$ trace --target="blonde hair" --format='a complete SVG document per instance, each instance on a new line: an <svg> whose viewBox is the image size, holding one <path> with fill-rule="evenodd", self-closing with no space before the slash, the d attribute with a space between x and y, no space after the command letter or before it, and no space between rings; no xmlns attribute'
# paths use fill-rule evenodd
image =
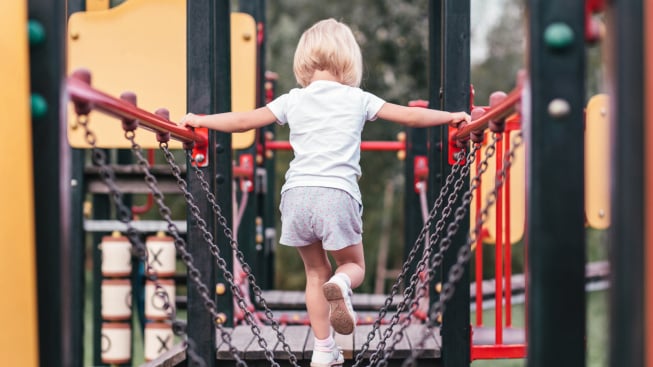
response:
<svg viewBox="0 0 653 367"><path fill-rule="evenodd" d="M315 71L324 70L332 74L343 84L355 87L360 86L362 75L362 55L359 47L350 28L346 25L333 19L326 19L318 22L304 32L300 39L294 56L293 69L297 81L303 88L309 84Z"/></svg>

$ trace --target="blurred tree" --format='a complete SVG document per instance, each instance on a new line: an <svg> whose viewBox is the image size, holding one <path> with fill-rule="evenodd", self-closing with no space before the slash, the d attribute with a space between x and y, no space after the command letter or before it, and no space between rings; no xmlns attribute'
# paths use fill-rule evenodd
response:
<svg viewBox="0 0 653 367"><path fill-rule="evenodd" d="M526 36L524 9L524 0L507 0L501 15L490 29L485 37L487 48L487 54L484 60L472 66L471 79L475 92L475 105L483 106L488 104L489 96L493 91L503 91L508 92L515 87L517 71L525 67L524 52Z"/></svg>

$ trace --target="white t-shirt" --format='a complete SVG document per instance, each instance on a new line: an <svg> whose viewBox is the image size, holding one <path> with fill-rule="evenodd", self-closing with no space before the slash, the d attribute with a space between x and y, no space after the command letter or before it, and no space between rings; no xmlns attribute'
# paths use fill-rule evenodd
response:
<svg viewBox="0 0 653 367"><path fill-rule="evenodd" d="M285 176L286 181L282 188L282 193L291 188L302 186L315 186L336 188L346 191L362 205L361 195L357 182L361 175L360 156L361 133L365 122L374 120L385 101L374 95L357 88L344 85L337 82L318 80L303 88L296 88L270 102L267 106L275 116L279 124L288 124L290 131L289 140L295 155Z"/></svg>

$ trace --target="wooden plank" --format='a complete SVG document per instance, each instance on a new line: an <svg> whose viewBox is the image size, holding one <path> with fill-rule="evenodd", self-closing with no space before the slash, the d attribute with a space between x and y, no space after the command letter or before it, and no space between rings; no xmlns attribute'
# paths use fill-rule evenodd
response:
<svg viewBox="0 0 653 367"><path fill-rule="evenodd" d="M305 360L309 360L312 358L312 354L314 349L314 335L310 329L309 330L306 342L304 349L303 357Z"/></svg>
<svg viewBox="0 0 653 367"><path fill-rule="evenodd" d="M421 358L439 358L441 354L441 341L439 328L435 328L431 334L426 339L421 349L424 351L420 355ZM424 336L426 331L426 326L422 324L413 324L406 329L405 334L412 349L416 348Z"/></svg>
<svg viewBox="0 0 653 367"><path fill-rule="evenodd" d="M352 359L354 355L354 346L355 332L349 335L345 335L334 333L334 338L337 345L342 349L343 353L345 359ZM357 326L355 330L357 329L366 326Z"/></svg>
<svg viewBox="0 0 653 367"><path fill-rule="evenodd" d="M232 346L236 348L236 350L242 353L253 340L253 335L251 330L248 325L244 326L236 326L231 333L231 342ZM218 345L217 352L217 359L230 360L234 359L231 351L226 343L222 342ZM218 330L216 338L220 341L218 342L223 341Z"/></svg>
<svg viewBox="0 0 653 367"><path fill-rule="evenodd" d="M294 356L299 360L304 359L304 349L307 343L307 339L313 339L309 326L299 325L287 325L284 330L284 334L286 343L290 348ZM288 360L290 358L287 352L283 349L283 346L280 342L275 345L274 353L275 359Z"/></svg>
<svg viewBox="0 0 653 367"><path fill-rule="evenodd" d="M244 349L244 356L246 360L262 360L266 359L265 352L270 351L273 356L275 347L278 341L278 337L275 330L268 326L259 325L260 331L260 338L256 337L253 333L251 326L242 326L247 328L252 338L250 344ZM265 347L261 345L261 340L265 341L266 345Z"/></svg>
<svg viewBox="0 0 653 367"><path fill-rule="evenodd" d="M355 355L361 352L363 345L367 342L369 335L373 328L373 325L360 325L355 328L354 334L354 338L355 347L354 345ZM369 344L369 349L363 354L363 358L369 358L376 349L378 345L380 338L378 330Z"/></svg>
<svg viewBox="0 0 653 367"><path fill-rule="evenodd" d="M392 355L392 359L404 359L410 355L412 350L408 337L406 333L407 328L404 332L404 334L400 341L393 347L394 351ZM386 343L388 346L392 343L395 336L400 328L400 325L398 325L393 328L394 332L390 337ZM381 336L389 326L387 325L382 325L380 329Z"/></svg>

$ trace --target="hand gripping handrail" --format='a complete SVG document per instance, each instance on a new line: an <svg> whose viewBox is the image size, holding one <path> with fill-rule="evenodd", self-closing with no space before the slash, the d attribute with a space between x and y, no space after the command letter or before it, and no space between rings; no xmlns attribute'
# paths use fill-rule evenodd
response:
<svg viewBox="0 0 653 367"><path fill-rule="evenodd" d="M207 147L209 138L190 129L178 126L169 120L155 114L139 108L130 103L93 88L90 83L90 74L86 69L81 69L76 71L66 79L66 90L73 103L86 103L90 104L92 109L97 110L120 119L134 119L139 121L139 126L151 131L159 133L170 133L170 137L187 145L194 142L196 148Z"/></svg>
<svg viewBox="0 0 653 367"><path fill-rule="evenodd" d="M458 130L455 135L455 139L463 139L469 137L470 132L485 130L491 120L497 120L508 116L513 113L513 107L521 101L522 87L518 86L509 93L506 98L494 107L492 107L485 112L481 117L471 122L470 124L463 127Z"/></svg>

